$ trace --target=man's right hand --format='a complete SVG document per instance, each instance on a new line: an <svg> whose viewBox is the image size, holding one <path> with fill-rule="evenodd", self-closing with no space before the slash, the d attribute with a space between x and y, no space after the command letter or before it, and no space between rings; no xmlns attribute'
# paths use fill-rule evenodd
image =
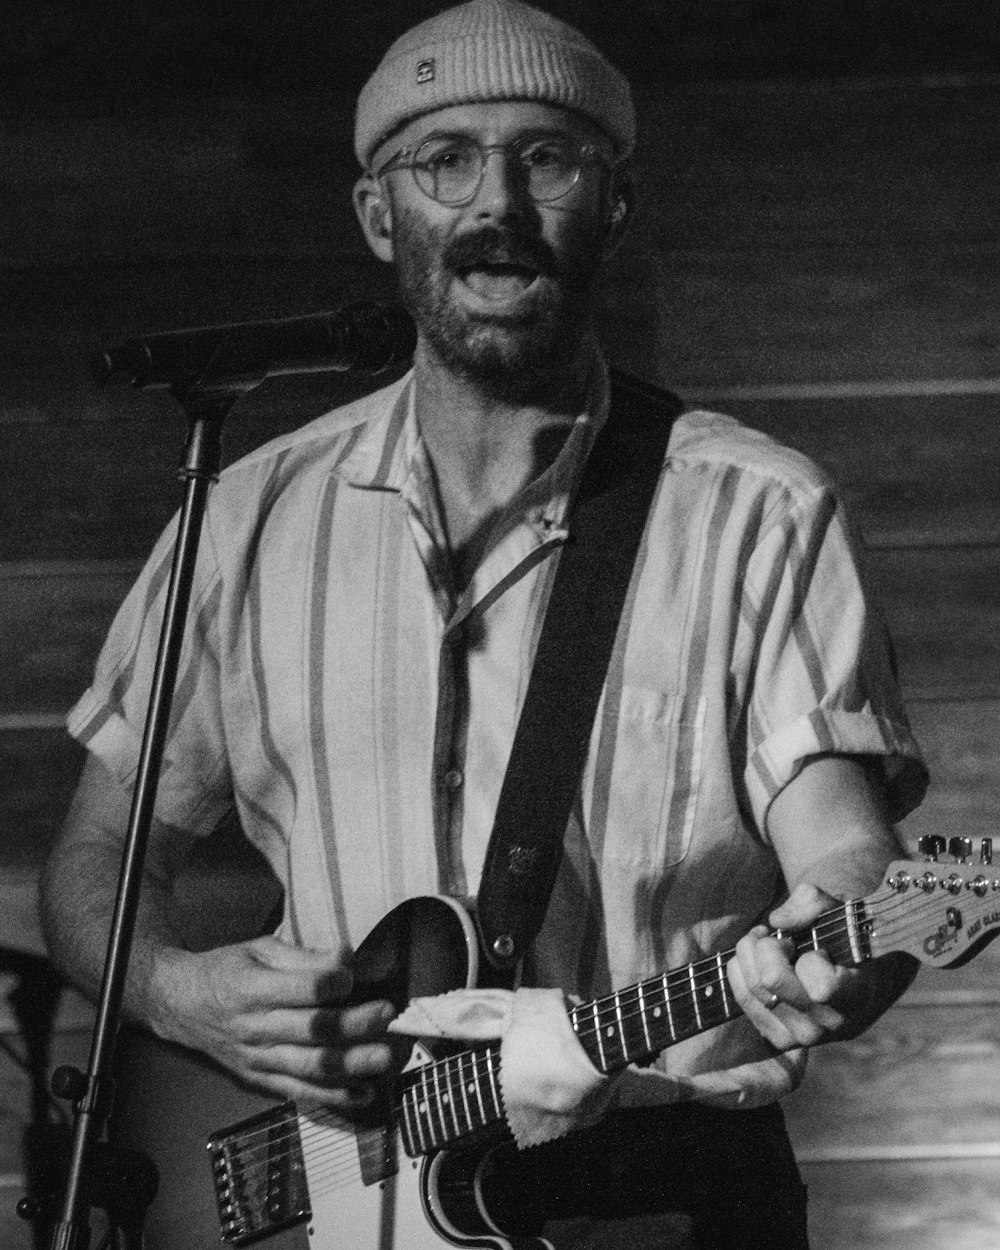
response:
<svg viewBox="0 0 1000 1250"><path fill-rule="evenodd" d="M281 1098L308 1098L346 1111L371 1100L374 1080L393 1069L395 1050L386 1036L386 1026L396 1012L384 999L349 1005L352 983L351 971L341 956L296 948L272 936L197 953L164 947L157 952L151 1024L161 1036L205 1052L243 1080Z"/></svg>

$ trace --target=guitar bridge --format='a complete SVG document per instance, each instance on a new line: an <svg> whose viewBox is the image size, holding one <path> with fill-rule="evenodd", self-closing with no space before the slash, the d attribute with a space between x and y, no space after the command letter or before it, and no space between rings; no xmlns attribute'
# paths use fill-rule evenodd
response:
<svg viewBox="0 0 1000 1250"><path fill-rule="evenodd" d="M243 1246L308 1220L311 1216L297 1112L294 1102L287 1103L213 1134L208 1143L222 1241L233 1246Z"/></svg>

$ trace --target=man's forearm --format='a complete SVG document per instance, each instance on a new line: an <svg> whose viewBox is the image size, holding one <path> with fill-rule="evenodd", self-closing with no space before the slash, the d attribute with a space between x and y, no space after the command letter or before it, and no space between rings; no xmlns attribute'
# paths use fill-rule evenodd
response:
<svg viewBox="0 0 1000 1250"><path fill-rule="evenodd" d="M114 847L78 841L53 855L42 874L41 913L43 931L52 961L62 974L90 998L98 997L105 964L120 869L120 855ZM155 952L162 947L183 947L183 941L171 918L172 908L169 888L147 876L143 884L129 964L124 1007L131 1019L146 1019Z"/></svg>
<svg viewBox="0 0 1000 1250"><path fill-rule="evenodd" d="M42 927L52 961L64 975L90 997L96 997L101 985L116 898L131 801L129 789L120 786L99 761L88 759L60 836L42 873L40 900ZM147 1019L157 953L185 946L174 918L172 883L190 842L189 836L154 822L148 845L124 1002L125 1011L132 1019Z"/></svg>

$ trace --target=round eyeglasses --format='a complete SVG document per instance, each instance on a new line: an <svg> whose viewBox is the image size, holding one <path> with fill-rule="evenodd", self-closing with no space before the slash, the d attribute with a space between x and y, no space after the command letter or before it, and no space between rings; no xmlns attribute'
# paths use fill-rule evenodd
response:
<svg viewBox="0 0 1000 1250"><path fill-rule="evenodd" d="M485 145L469 135L431 134L415 148L405 147L396 152L376 173L377 177L396 170L409 168L418 188L431 199L448 206L463 205L474 198L483 182L488 154L495 151L510 154L516 161L520 177L530 196L537 202L548 203L564 197L577 182L584 164L608 164L594 145L578 143L568 136L556 134L531 134L504 144Z"/></svg>

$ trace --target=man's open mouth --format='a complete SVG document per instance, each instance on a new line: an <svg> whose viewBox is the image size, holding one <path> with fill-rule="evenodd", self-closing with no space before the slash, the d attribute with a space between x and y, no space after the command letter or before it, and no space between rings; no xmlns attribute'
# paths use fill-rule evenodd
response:
<svg viewBox="0 0 1000 1250"><path fill-rule="evenodd" d="M476 294L484 298L498 301L509 300L527 291L538 277L539 270L531 265L513 262L481 262L469 267L459 269L459 276Z"/></svg>

